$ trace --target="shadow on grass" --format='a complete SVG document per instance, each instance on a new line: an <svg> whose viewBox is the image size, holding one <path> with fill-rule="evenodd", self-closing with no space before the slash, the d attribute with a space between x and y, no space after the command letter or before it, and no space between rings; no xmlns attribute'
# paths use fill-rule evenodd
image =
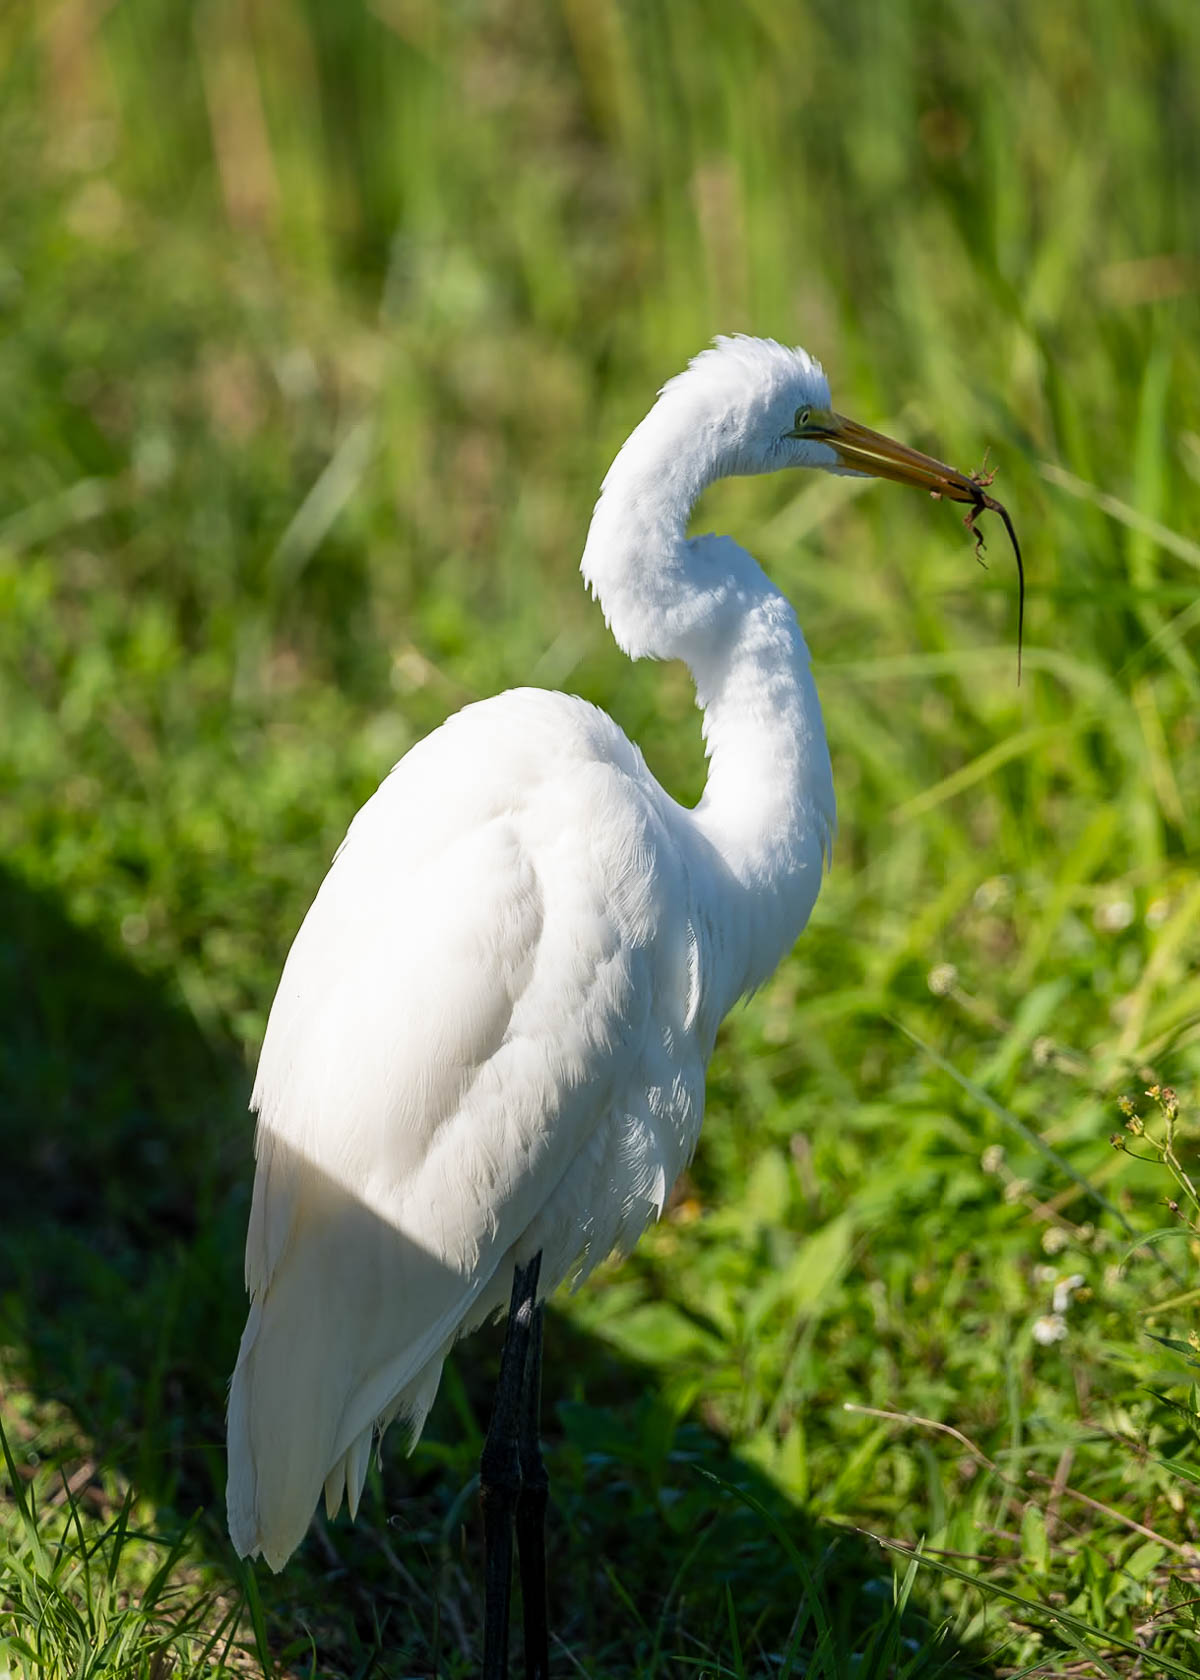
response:
<svg viewBox="0 0 1200 1680"><path fill-rule="evenodd" d="M239 1229L244 1223L251 1142L241 1112L249 1079L234 1057L205 1042L189 1012L172 1000L170 980L148 977L66 920L53 900L0 869L0 1148L9 1169L0 1177L0 1283L5 1341L19 1353L22 1378L36 1394L61 1399L102 1452L155 1498L186 1509L209 1500L220 1476L218 1453L224 1379L238 1331L240 1282Z"/></svg>
<svg viewBox="0 0 1200 1680"><path fill-rule="evenodd" d="M65 919L53 900L0 869L0 1148L0 1332L16 1379L37 1398L61 1401L99 1454L159 1506L163 1528L203 1507L197 1540L216 1564L233 1568L223 1524L225 1390L245 1312L240 1263L250 1185L249 1075L232 1049L208 1043L171 993L170 978L151 979ZM552 1659L556 1670L608 1675L676 1670L681 1659L733 1662L729 1605L733 1605L748 1672L770 1671L785 1645L804 1588L773 1524L710 1478L741 1486L763 1506L820 1581L820 1598L845 1661L889 1612L891 1570L874 1550L807 1519L693 1418L677 1419L658 1401L654 1369L631 1363L553 1314L547 1327L546 1436L554 1499L550 1532L552 1623L564 1645ZM473 1478L502 1329L494 1325L467 1341L453 1359L423 1442L408 1461L389 1443L382 1472L372 1469L358 1525L317 1523L283 1575L258 1574L271 1641L328 1676L358 1671L378 1644L380 1674L469 1673L478 1665L481 1562ZM983 1674L980 1660L945 1643L926 1673ZM925 1614L911 1610L904 1631L921 1643L942 1614L927 1594Z"/></svg>

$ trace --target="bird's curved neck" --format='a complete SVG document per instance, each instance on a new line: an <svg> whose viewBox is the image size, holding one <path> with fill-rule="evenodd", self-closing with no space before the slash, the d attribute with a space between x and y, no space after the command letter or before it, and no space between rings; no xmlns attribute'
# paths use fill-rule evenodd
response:
<svg viewBox="0 0 1200 1680"><path fill-rule="evenodd" d="M715 479L745 470L716 430L703 437L677 435L661 401L628 441L608 474L592 522L581 568L621 646L632 657L682 658L695 681L710 769L703 798L687 817L694 840L721 883L705 882L717 921L710 933L720 944L732 994L716 1001L721 1011L767 976L804 926L815 900L832 836L834 817L831 768L808 651L791 606L747 553L726 537L686 538L688 516L701 491Z"/></svg>

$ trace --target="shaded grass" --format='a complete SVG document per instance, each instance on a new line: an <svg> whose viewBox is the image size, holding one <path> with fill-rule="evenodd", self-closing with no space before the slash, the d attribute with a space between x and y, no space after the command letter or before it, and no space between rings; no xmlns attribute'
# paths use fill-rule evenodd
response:
<svg viewBox="0 0 1200 1680"><path fill-rule="evenodd" d="M796 602L816 656L842 807L837 860L811 927L780 973L721 1035L702 1149L664 1224L554 1322L551 1445L562 1527L556 1627L590 1673L856 1671L918 1661L950 1671L1138 1672L1129 1644L1194 1669L1191 1375L1184 1353L1194 1322L1195 1233L1159 1204L1177 1191L1164 1164L1110 1149L1121 1093L1171 1083L1184 1093L1181 1159L1194 1160L1198 987L1195 533L1200 528L1195 156L1200 155L1200 26L1182 5L827 5L277 6L144 0L117 8L11 6L1 22L0 503L0 969L5 995L0 1259L6 1414L27 1416L48 1460L92 1458L154 1507L153 1533L203 1504L183 1561L225 1598L232 1569L220 1535L220 1411L237 1335L249 1140L241 1103L283 950L351 813L393 759L458 704L523 680L576 689L610 709L681 798L704 774L686 675L623 663L574 574L597 482L655 387L718 329L772 332L825 358L840 406L971 466L990 448L1026 549L1031 584L1025 683L1017 690L1008 562L981 574L950 512L892 491L778 478L717 487L698 521L742 536ZM301 1671L358 1673L380 1635L390 1672L467 1671L478 1640L469 1486L489 1370L487 1341L464 1350L417 1456L374 1473L359 1530L318 1528L293 1569L261 1584L265 1637ZM899 1626L886 1555L845 1528L924 1548ZM696 1476L695 1462L748 1483L769 1521ZM1058 1341L1036 1339L1059 1285L1076 1275ZM127 1541L121 1576L161 1554Z"/></svg>

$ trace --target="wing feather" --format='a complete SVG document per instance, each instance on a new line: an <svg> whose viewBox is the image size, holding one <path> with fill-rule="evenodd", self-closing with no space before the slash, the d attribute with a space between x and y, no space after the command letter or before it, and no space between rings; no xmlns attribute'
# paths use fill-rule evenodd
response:
<svg viewBox="0 0 1200 1680"><path fill-rule="evenodd" d="M592 708L539 694L514 745L514 695L468 710L406 758L356 819L291 949L270 1019L255 1088L258 1164L247 1248L247 1281L252 1303L230 1394L229 1520L236 1548L280 1567L303 1535L323 1484L334 1508L345 1490L356 1507L376 1426L399 1413L415 1437L435 1392L443 1358L456 1335L505 1303L515 1253L543 1248L546 1293L594 1243L593 1262L656 1209L687 1152L700 1101L691 1091L659 1138L652 1091L678 1075L677 1044L694 990L694 953L665 939L664 929L688 929L677 857L638 777L588 736ZM598 1181L626 1173L612 1211L589 1208ZM632 1169L620 1153L641 1150Z"/></svg>

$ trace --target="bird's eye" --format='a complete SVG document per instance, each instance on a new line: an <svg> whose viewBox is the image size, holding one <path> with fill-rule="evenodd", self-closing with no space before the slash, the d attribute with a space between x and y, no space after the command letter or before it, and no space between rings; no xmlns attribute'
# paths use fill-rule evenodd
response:
<svg viewBox="0 0 1200 1680"><path fill-rule="evenodd" d="M795 430L800 431L807 427L809 423L811 415L811 410L807 407L802 407L796 411L794 420Z"/></svg>

